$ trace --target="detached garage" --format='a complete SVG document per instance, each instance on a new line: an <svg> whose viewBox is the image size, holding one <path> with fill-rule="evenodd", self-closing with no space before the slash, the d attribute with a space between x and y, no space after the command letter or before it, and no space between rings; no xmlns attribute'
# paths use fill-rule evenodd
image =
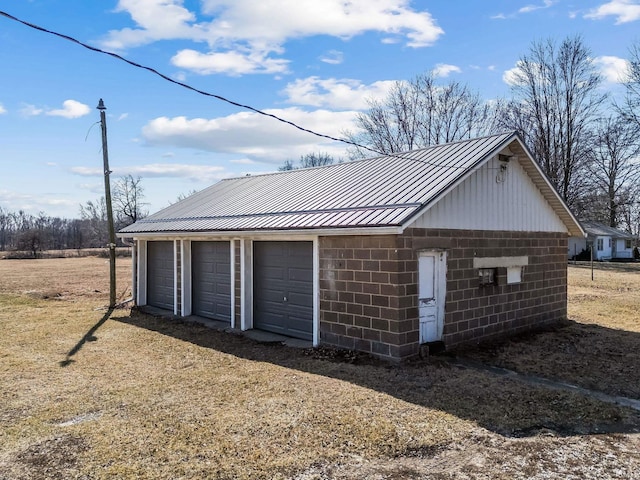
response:
<svg viewBox="0 0 640 480"><path fill-rule="evenodd" d="M517 133L513 132L335 165L224 180L120 231L119 236L134 239L137 305L164 308L182 316L197 315L222 321L239 330L260 329L323 344L369 352L380 357L400 359L416 355L423 343L442 342L447 348L535 328L567 317L567 237L584 235L584 231L540 169Z"/></svg>

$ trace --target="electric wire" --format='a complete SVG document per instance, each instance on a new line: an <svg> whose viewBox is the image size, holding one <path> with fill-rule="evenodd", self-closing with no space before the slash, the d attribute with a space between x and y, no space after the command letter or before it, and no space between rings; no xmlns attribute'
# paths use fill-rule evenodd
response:
<svg viewBox="0 0 640 480"><path fill-rule="evenodd" d="M145 70L171 83L192 91L201 95L214 98L242 109L248 110L257 114L271 118L304 132L319 137L353 146L376 154L382 156L388 156L418 162L440 168L444 168L464 170L468 170L469 167L441 164L438 164L423 160L413 158L401 153L387 153L376 150L372 148L347 139L335 137L312 130L299 125L291 121L248 105L228 99L220 95L202 90L180 81L174 79L162 73L154 68L130 60L116 53L107 51L87 44L71 36L54 31L16 17L0 9L0 15L28 27L63 39L69 41L94 52L109 56L126 63L133 67Z"/></svg>

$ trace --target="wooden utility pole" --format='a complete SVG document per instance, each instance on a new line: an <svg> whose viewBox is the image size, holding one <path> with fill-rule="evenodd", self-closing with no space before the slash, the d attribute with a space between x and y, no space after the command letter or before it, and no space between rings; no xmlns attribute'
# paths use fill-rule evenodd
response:
<svg viewBox="0 0 640 480"><path fill-rule="evenodd" d="M100 117L102 136L102 145L104 173L105 195L105 200L107 212L107 218L109 234L109 242L108 246L109 250L110 272L110 285L109 308L114 308L116 303L116 242L113 215L111 194L110 181L110 173L108 160L107 133L106 119L105 112L106 108L102 99L100 99L97 108L100 112Z"/></svg>

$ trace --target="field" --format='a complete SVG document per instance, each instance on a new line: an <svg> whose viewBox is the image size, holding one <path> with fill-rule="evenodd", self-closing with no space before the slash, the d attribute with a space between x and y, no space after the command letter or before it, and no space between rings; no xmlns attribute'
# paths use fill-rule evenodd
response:
<svg viewBox="0 0 640 480"><path fill-rule="evenodd" d="M593 281L586 266L569 266L569 321L557 328L440 357L399 365L386 364L362 355L342 354L327 349L297 350L278 345L257 343L244 337L130 311L128 306L107 312L108 264L103 258L0 260L0 479L212 478L221 479L460 479L565 478L569 479L640 478L640 410L605 401L593 391L640 401L640 265L600 265ZM118 259L118 295L122 301L130 297L130 259ZM526 380L535 376L580 386L584 389L556 388ZM465 361L517 371L521 376L468 367Z"/></svg>

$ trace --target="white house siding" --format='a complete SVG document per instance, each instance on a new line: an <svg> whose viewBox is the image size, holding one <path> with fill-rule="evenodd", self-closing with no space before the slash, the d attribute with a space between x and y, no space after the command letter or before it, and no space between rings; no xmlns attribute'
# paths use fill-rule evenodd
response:
<svg viewBox="0 0 640 480"><path fill-rule="evenodd" d="M607 260L611 259L612 255L612 241L611 237L607 236L597 236L594 241L594 260Z"/></svg>
<svg viewBox="0 0 640 480"><path fill-rule="evenodd" d="M507 164L506 176L500 169L502 163L495 157L456 187L410 225L416 228L438 228L472 230L495 230L551 232L567 232L567 228L514 157Z"/></svg>
<svg viewBox="0 0 640 480"><path fill-rule="evenodd" d="M587 249L587 239L583 237L569 237L568 242L568 258L572 258L577 255L579 255L582 251Z"/></svg>
<svg viewBox="0 0 640 480"><path fill-rule="evenodd" d="M615 258L633 258L633 253L631 248L625 248L626 243L626 239L615 239L616 245Z"/></svg>

